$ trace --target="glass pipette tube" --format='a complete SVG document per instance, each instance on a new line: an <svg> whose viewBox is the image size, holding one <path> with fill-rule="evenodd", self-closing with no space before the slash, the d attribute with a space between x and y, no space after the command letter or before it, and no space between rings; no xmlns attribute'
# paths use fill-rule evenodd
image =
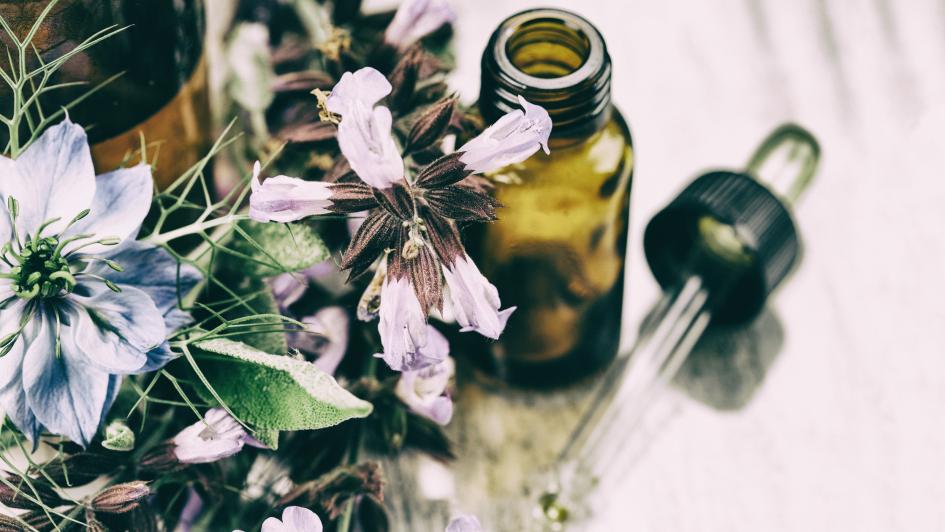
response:
<svg viewBox="0 0 945 532"><path fill-rule="evenodd" d="M538 530L576 530L606 497L606 487L623 477L632 454L628 452L649 407L681 367L712 319L714 303L724 299L732 288L739 272L751 259L737 229L710 219L700 219L698 226L706 247L690 257L690 274L680 285L665 291L648 315L634 346L615 360L596 387L588 410L571 436L551 471L541 476L533 487L538 495L532 510ZM811 135L797 126L787 125L778 129L765 140L749 161L745 172L753 176L788 205L794 204L812 180L819 159L819 148Z"/></svg>

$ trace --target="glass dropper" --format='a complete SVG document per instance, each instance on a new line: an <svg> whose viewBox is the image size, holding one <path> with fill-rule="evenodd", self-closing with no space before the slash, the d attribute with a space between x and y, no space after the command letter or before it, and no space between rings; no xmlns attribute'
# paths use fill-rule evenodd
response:
<svg viewBox="0 0 945 532"><path fill-rule="evenodd" d="M813 136L801 127L789 123L773 131L756 150L743 172L713 172L697 178L665 209L656 215L648 225L644 243L651 268L664 291L646 318L634 347L618 356L594 389L590 406L560 454L554 466L535 481L531 512L536 530L578 530L601 502L606 499L607 487L622 478L632 458L631 443L642 435L640 424L653 401L676 374L710 323L737 323L751 320L763 306L767 296L789 272L799 253L797 235L788 207L795 204L812 180L819 160L819 147Z"/></svg>

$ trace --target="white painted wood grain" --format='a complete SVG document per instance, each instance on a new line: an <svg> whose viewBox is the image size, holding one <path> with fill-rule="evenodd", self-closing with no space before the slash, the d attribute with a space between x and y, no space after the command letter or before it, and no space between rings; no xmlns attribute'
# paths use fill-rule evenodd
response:
<svg viewBox="0 0 945 532"><path fill-rule="evenodd" d="M628 341L657 290L644 264L639 238L647 219L701 169L741 165L768 130L788 119L810 127L821 139L824 155L818 181L797 210L806 245L803 264L775 299L768 317L783 334L783 343L743 408L720 410L705 399L724 392L724 384L702 382L704 395L678 388L665 398L676 407L644 456L608 498L616 503L594 523L592 530L694 531L945 531L945 408L945 313L942 309L945 236L945 4L930 1L852 0L825 1L719 0L698 2L482 0L459 2L457 87L472 100L478 91L478 58L491 30L507 15L529 6L552 5L576 10L597 24L607 38L615 66L614 93L633 130L638 159L632 210L631 268L626 319ZM509 468L508 460L482 452L501 448L512 457L523 444L553 447L556 436L536 430L531 441L488 442L512 418L518 428L547 427L548 406L530 414L494 410L502 398L484 401L476 385L459 406L460 453L479 462L458 465L453 509L477 512L492 530L508 530L482 493L496 464ZM754 333L763 336L773 331L770 323Z"/></svg>

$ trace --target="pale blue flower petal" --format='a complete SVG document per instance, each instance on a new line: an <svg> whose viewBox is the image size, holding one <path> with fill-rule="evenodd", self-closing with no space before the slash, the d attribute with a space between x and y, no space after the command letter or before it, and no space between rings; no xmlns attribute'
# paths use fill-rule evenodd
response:
<svg viewBox="0 0 945 532"><path fill-rule="evenodd" d="M69 342L61 342L62 349L57 357L55 323L50 315L38 311L31 324L34 330L23 363L23 384L29 406L36 418L47 430L67 437L74 442L86 447L94 437L100 423L108 394L110 375L87 364L85 355L74 351Z"/></svg>
<svg viewBox="0 0 945 532"><path fill-rule="evenodd" d="M171 351L169 342L165 342L156 348L148 351L146 364L135 372L139 374L151 372L162 368L172 360L179 357L180 355Z"/></svg>
<svg viewBox="0 0 945 532"><path fill-rule="evenodd" d="M76 336L78 345L97 360L110 359L110 356L99 356L91 347L99 342L117 347L120 340L142 354L162 344L165 338L165 325L163 316L149 295L142 290L129 285L122 286L119 293L114 292L101 285L92 285L88 296L73 295L70 299L87 309L88 313L94 313L96 321L107 324L107 328L98 328L101 334L80 334ZM143 366L143 359L138 367Z"/></svg>
<svg viewBox="0 0 945 532"><path fill-rule="evenodd" d="M480 521L473 515L466 514L464 515L460 515L453 519L446 528L446 532L482 532L483 530Z"/></svg>
<svg viewBox="0 0 945 532"><path fill-rule="evenodd" d="M42 427L38 422L29 407L22 381L22 364L25 352L26 341L22 338L17 341L12 350L0 359L0 409L26 437L35 442L39 436Z"/></svg>
<svg viewBox="0 0 945 532"><path fill-rule="evenodd" d="M66 234L93 234L100 238L108 236L124 239L135 237L151 206L153 191L153 182L150 167L142 164L131 168L121 169L97 176L95 192L88 216L73 226ZM98 254L109 250L107 246L96 244L81 249L83 254ZM86 243L76 242L73 247Z"/></svg>
<svg viewBox="0 0 945 532"><path fill-rule="evenodd" d="M112 331L96 323L85 308L78 308L70 318L72 324L62 328L61 336L63 344L84 358L86 363L91 365L99 370L114 374L126 374L135 373L147 363L147 357L144 350L130 344L119 337Z"/></svg>
<svg viewBox="0 0 945 532"><path fill-rule="evenodd" d="M11 175L3 175L2 184L3 196L13 195L19 201L20 215L17 225L18 231L34 231L43 222L55 217L62 218L59 222L51 225L44 231L46 235L58 234L75 215L91 206L96 187L95 174L87 138L83 128L66 119L58 125L49 128L14 161L16 171Z"/></svg>
<svg viewBox="0 0 945 532"><path fill-rule="evenodd" d="M191 322L190 316L177 308L179 299L189 293L202 278L201 272L191 265L178 263L165 249L136 241L128 241L108 257L124 267L124 271L117 272L100 263L92 266L89 271L102 276L121 286L131 286L141 290L151 297L167 322L168 334Z"/></svg>

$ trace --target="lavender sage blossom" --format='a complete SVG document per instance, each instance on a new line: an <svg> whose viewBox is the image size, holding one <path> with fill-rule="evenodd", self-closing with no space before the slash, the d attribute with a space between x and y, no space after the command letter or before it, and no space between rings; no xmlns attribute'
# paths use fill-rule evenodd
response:
<svg viewBox="0 0 945 532"><path fill-rule="evenodd" d="M327 187L331 192L330 212L350 214L368 212L340 261L342 269L349 271L349 280L365 274L381 261L363 300L381 300L376 311L364 312L362 320L378 316L384 361L395 371L415 371L442 362L449 350L431 342L427 320L430 313L442 313L447 302L464 331L475 331L492 339L499 338L512 309L502 309L497 289L481 274L464 250L457 224L495 220L498 204L478 174L523 161L542 148L547 152L551 125L547 111L520 98L523 109L510 112L454 153L443 155L415 172L407 173L390 131L390 110L376 103L390 92L390 85L377 70L365 68L353 73L345 73L328 98L328 110L341 116L338 134L339 145L351 169ZM431 148L448 130L457 100L449 96L429 107L425 115L416 118L406 150ZM444 297L444 285L449 288L448 297Z"/></svg>
<svg viewBox="0 0 945 532"><path fill-rule="evenodd" d="M450 379L455 375L455 364L452 358L447 356L437 363L416 371L406 371L402 373L395 389L396 395L415 413L431 420L441 425L447 425L452 418L453 410L453 404L447 392ZM429 333L428 349L435 346L448 350L447 340L443 335L431 327Z"/></svg>
<svg viewBox="0 0 945 532"><path fill-rule="evenodd" d="M319 517L315 513L308 509L296 506L290 506L283 511L281 520L274 517L270 517L264 521L261 528L261 532L322 532L323 525ZM243 532L238 530L236 532Z"/></svg>
<svg viewBox="0 0 945 532"><path fill-rule="evenodd" d="M222 408L218 407L207 411L203 419L186 428L173 438L173 453L181 463L194 464L214 462L234 455L241 451L246 444L259 448L267 448L264 444L252 437L239 423Z"/></svg>
<svg viewBox="0 0 945 532"><path fill-rule="evenodd" d="M407 0L400 5L393 19L385 32L385 41L389 44L400 48L404 48L438 29L445 24L454 22L457 15L446 0Z"/></svg>
<svg viewBox="0 0 945 532"><path fill-rule="evenodd" d="M483 530L482 526L477 517L469 514L462 514L451 520L445 531L446 532L482 532Z"/></svg>
<svg viewBox="0 0 945 532"><path fill-rule="evenodd" d="M327 102L328 110L342 117L337 134L339 146L354 172L367 184L378 189L384 189L403 181L404 171L403 160L391 134L392 118L390 110L384 106L374 105L392 91L391 85L381 73L369 66L352 73L346 72L332 90Z"/></svg>
<svg viewBox="0 0 945 532"><path fill-rule="evenodd" d="M518 99L523 108L506 114L479 135L457 150L462 153L461 159L470 171L477 173L489 173L508 165L518 163L527 159L541 148L546 154L550 153L548 142L552 127L550 115L541 107L528 102L519 95Z"/></svg>
<svg viewBox="0 0 945 532"><path fill-rule="evenodd" d="M173 357L165 336L189 322L189 316L178 309L178 294L186 294L201 277L195 269L179 265L166 250L134 240L151 205L153 184L149 166L140 165L96 176L85 132L67 119L48 130L15 160L0 157L0 242L0 407L21 432L35 443L44 429L63 436L83 446L88 445L116 396L123 375L154 371Z"/></svg>

